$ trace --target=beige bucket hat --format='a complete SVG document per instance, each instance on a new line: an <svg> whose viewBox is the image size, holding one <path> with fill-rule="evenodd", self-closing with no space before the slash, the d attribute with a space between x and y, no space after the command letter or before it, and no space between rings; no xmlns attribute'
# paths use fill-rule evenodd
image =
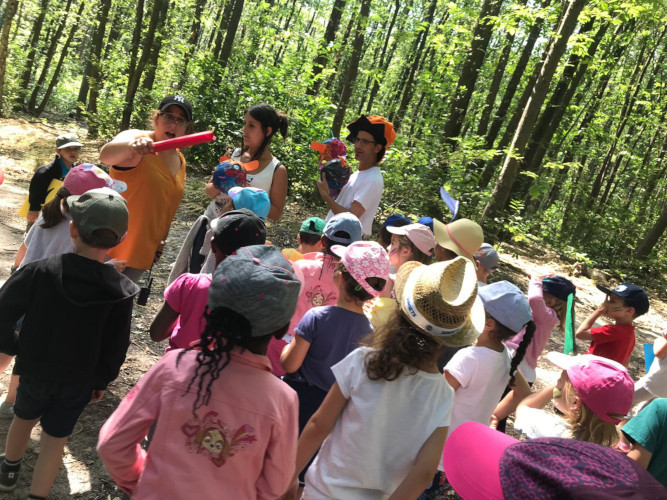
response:
<svg viewBox="0 0 667 500"><path fill-rule="evenodd" d="M434 235L438 245L450 250L460 256L466 257L472 260L474 255L480 248L484 241L483 231L480 225L468 219L463 218L454 221L448 224L445 224L434 218Z"/></svg>
<svg viewBox="0 0 667 500"><path fill-rule="evenodd" d="M407 262L399 268L395 284L395 291L398 304L403 314L412 325L447 346L454 347L472 344L483 330L485 321L484 309L481 301L477 296L477 280L475 267L471 260L462 257L458 257L453 260L427 265L414 261Z"/></svg>

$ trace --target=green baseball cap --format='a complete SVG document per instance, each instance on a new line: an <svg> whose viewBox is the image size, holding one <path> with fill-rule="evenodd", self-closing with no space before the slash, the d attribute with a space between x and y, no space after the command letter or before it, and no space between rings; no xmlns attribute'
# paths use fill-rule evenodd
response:
<svg viewBox="0 0 667 500"><path fill-rule="evenodd" d="M115 239L108 242L110 248L118 244L127 232L129 214L125 199L116 192L106 187L90 190L79 196L68 196L67 201L71 217L80 234L87 239L92 239L94 231L101 229L108 229L115 235Z"/></svg>
<svg viewBox="0 0 667 500"><path fill-rule="evenodd" d="M304 232L310 234L321 236L323 232L326 222L322 219L318 217L312 217L305 220L301 225L300 232Z"/></svg>

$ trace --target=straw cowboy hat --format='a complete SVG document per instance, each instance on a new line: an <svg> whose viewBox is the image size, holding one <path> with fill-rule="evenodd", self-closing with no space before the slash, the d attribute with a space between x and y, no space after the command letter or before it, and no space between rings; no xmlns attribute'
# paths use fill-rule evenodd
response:
<svg viewBox="0 0 667 500"><path fill-rule="evenodd" d="M400 309L407 320L414 326L447 346L454 347L472 344L483 330L485 321L484 309L481 301L477 296L477 279L474 264L466 258L458 257L453 260L427 265L414 261L407 262L399 268L395 284L395 293Z"/></svg>

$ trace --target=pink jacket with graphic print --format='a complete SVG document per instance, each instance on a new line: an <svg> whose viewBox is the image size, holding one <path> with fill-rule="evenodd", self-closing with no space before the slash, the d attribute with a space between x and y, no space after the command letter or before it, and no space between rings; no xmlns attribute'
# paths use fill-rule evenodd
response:
<svg viewBox="0 0 667 500"><path fill-rule="evenodd" d="M291 320L288 331L289 335L294 335L296 327L308 310L314 307L336 305L338 298L338 289L333 282L333 274L339 259L328 256L325 260L323 252L314 252L305 254L302 259L292 263L296 276L302 284L297 303L295 312ZM280 364L280 355L287 342L280 339L272 339L268 349L267 354L271 362L273 375L280 376L286 375Z"/></svg>
<svg viewBox="0 0 667 500"><path fill-rule="evenodd" d="M103 426L99 436L98 451L113 480L134 499L218 499L223 498L272 499L281 497L291 485L295 472L296 448L298 433L298 397L292 389L270 373L270 363L266 357L238 350L232 352L232 358L213 385L209 404L199 409L196 419L192 412L198 381L184 394L196 367L196 351L186 352L176 365L180 349L169 352L138 382ZM156 429L147 453L139 445L156 419Z"/></svg>

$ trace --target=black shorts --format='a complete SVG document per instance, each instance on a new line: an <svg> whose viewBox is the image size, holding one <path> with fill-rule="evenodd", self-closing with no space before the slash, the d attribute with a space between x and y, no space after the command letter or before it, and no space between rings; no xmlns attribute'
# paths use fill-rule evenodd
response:
<svg viewBox="0 0 667 500"><path fill-rule="evenodd" d="M69 384L58 382L41 380L22 375L19 382L16 401L14 405L14 412L17 417L26 420L33 420L39 418L43 431L55 438L61 438L71 435L78 418L92 397L92 388L87 384Z"/></svg>

